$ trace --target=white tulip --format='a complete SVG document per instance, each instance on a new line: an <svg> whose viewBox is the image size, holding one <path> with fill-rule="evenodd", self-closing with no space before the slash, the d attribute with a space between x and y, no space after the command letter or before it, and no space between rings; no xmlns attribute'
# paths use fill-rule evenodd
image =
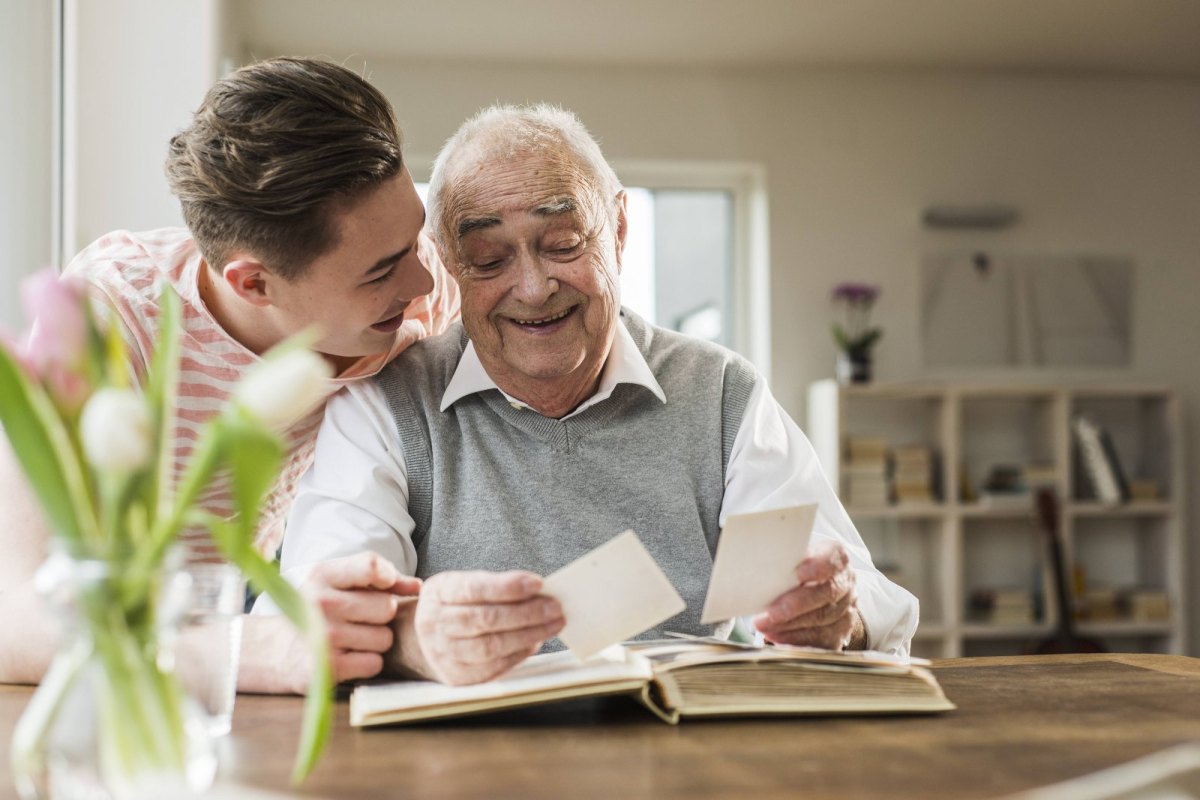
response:
<svg viewBox="0 0 1200 800"><path fill-rule="evenodd" d="M81 443L88 462L99 470L134 471L149 463L153 452L152 417L143 399L132 390L107 387L98 390L89 398L83 409L80 424Z"/></svg>
<svg viewBox="0 0 1200 800"><path fill-rule="evenodd" d="M332 367L327 361L307 349L297 348L275 357L269 356L253 368L239 384L235 394L235 401L260 423L274 430L280 430L294 422L316 405L328 392L327 380L332 376Z"/></svg>

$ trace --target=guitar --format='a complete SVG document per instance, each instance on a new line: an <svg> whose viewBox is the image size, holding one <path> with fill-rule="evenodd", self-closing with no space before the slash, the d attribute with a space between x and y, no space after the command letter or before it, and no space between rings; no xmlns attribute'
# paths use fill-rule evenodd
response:
<svg viewBox="0 0 1200 800"><path fill-rule="evenodd" d="M1074 607L1068 589L1066 568L1064 562L1059 526L1059 505L1056 492L1050 488L1038 489L1036 496L1037 511L1041 529L1045 535L1059 613L1056 631L1049 637L1032 643L1025 649L1028 654L1105 653L1103 645L1095 640L1076 635L1074 628Z"/></svg>

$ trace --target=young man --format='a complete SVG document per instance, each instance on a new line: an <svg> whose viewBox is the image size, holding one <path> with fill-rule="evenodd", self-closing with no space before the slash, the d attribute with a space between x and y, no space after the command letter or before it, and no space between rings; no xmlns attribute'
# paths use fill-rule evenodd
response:
<svg viewBox="0 0 1200 800"><path fill-rule="evenodd" d="M132 370L143 374L157 342L161 293L174 290L183 298L183 337L175 447L179 470L190 455L195 430L218 411L240 377L266 350L302 329L315 325L320 335L314 347L336 367L327 393L374 374L415 340L443 331L459 314L459 292L421 233L425 213L403 162L394 112L381 93L356 74L329 62L278 58L243 68L212 87L188 128L172 138L165 170L188 227L135 234L123 230L104 237L79 254L64 272L84 279L124 332L133 354ZM10 499L0 513L0 675L0 681L39 681L52 654L56 632L32 586L32 575L45 556L50 534L6 445L0 462L0 487ZM337 680L366 677L378 672L393 637L388 627L401 595L416 591L416 582L403 577L385 560L365 554L331 562L303 587L327 614ZM302 692L308 683L304 648L285 619L267 616L246 620L240 690ZM285 431L290 456L265 506L258 544L264 554L277 550L296 482L311 461L324 403ZM185 539L193 559L216 558L216 550L199 531ZM206 510L222 514L231 511L219 485L205 499Z"/></svg>

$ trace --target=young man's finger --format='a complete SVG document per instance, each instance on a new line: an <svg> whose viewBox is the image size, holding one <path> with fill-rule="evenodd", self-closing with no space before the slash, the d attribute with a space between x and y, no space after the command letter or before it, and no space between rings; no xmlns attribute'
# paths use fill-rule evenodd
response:
<svg viewBox="0 0 1200 800"><path fill-rule="evenodd" d="M329 638L331 647L337 650L370 652L375 653L385 653L390 649L394 641L394 633L390 628L382 625L374 625L352 624L347 623L329 627Z"/></svg>
<svg viewBox="0 0 1200 800"><path fill-rule="evenodd" d="M423 582L420 578L411 576L401 575L396 581L388 590L393 594L400 596L415 596L419 595Z"/></svg>
<svg viewBox="0 0 1200 800"><path fill-rule="evenodd" d="M388 592L404 577L390 561L376 553L365 552L350 556L334 559L320 564L313 569L312 576L330 586L339 589L375 589Z"/></svg>
<svg viewBox="0 0 1200 800"><path fill-rule="evenodd" d="M358 651L336 651L331 654L332 668L335 682L373 678L383 670L383 657L379 653Z"/></svg>

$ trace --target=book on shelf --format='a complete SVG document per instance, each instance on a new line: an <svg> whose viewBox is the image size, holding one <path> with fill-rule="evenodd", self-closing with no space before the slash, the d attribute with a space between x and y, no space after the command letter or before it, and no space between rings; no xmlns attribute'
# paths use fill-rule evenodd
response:
<svg viewBox="0 0 1200 800"><path fill-rule="evenodd" d="M1024 486L1031 490L1042 488L1054 488L1058 481L1058 472L1053 464L1027 464L1022 467L1021 481Z"/></svg>
<svg viewBox="0 0 1200 800"><path fill-rule="evenodd" d="M1159 482L1155 480L1142 478L1144 479L1131 479L1129 483L1130 499L1134 501L1151 502L1162 500L1163 498Z"/></svg>
<svg viewBox="0 0 1200 800"><path fill-rule="evenodd" d="M896 486L895 493L896 504L901 506L916 505L926 505L934 502L934 498L931 490L928 486L919 488L900 486Z"/></svg>
<svg viewBox="0 0 1200 800"><path fill-rule="evenodd" d="M613 646L584 662L565 651L532 656L507 674L486 683L451 687L429 681L375 682L359 684L350 697L350 717L352 726L394 724L478 714L575 698L631 695L662 720L674 724L687 717L923 713L953 710L932 673L917 662L873 652L840 652L785 646L759 647L709 638L685 638L628 642Z"/></svg>
<svg viewBox="0 0 1200 800"><path fill-rule="evenodd" d="M1085 415L1078 415L1071 421L1083 470L1095 499L1103 503L1119 503L1128 500L1130 496L1129 485L1110 436L1104 428Z"/></svg>
<svg viewBox="0 0 1200 800"><path fill-rule="evenodd" d="M848 461L855 462L868 462L885 461L888 448L886 440L878 437L848 436L846 440L846 452Z"/></svg>
<svg viewBox="0 0 1200 800"><path fill-rule="evenodd" d="M1123 615L1120 605L1119 594L1115 589L1089 589L1079 594L1076 603L1076 615L1080 620L1103 621L1119 620Z"/></svg>
<svg viewBox="0 0 1200 800"><path fill-rule="evenodd" d="M1034 506L1033 495L1027 491L994 491L984 490L979 495L978 503L980 507L999 510L1021 510L1025 509L1032 510Z"/></svg>
<svg viewBox="0 0 1200 800"><path fill-rule="evenodd" d="M847 482L847 502L854 506L873 506L888 505L891 494L890 483L882 476L871 478L863 476L850 476Z"/></svg>
<svg viewBox="0 0 1200 800"><path fill-rule="evenodd" d="M1140 622L1165 622L1170 620L1170 602L1168 594L1164 591L1151 589L1135 589L1125 592L1119 599L1119 607L1123 609L1131 619Z"/></svg>
<svg viewBox="0 0 1200 800"><path fill-rule="evenodd" d="M887 464L885 460L880 460L876 461L847 461L843 467L844 473L849 477L886 477L887 473Z"/></svg>
<svg viewBox="0 0 1200 800"><path fill-rule="evenodd" d="M909 445L892 449L892 476L893 488L899 502L927 502L932 500L933 488L933 458L931 448L923 445Z"/></svg>
<svg viewBox="0 0 1200 800"><path fill-rule="evenodd" d="M1030 591L1018 589L979 588L972 591L969 600L970 617L975 621L995 625L1028 625L1035 621L1035 606Z"/></svg>

